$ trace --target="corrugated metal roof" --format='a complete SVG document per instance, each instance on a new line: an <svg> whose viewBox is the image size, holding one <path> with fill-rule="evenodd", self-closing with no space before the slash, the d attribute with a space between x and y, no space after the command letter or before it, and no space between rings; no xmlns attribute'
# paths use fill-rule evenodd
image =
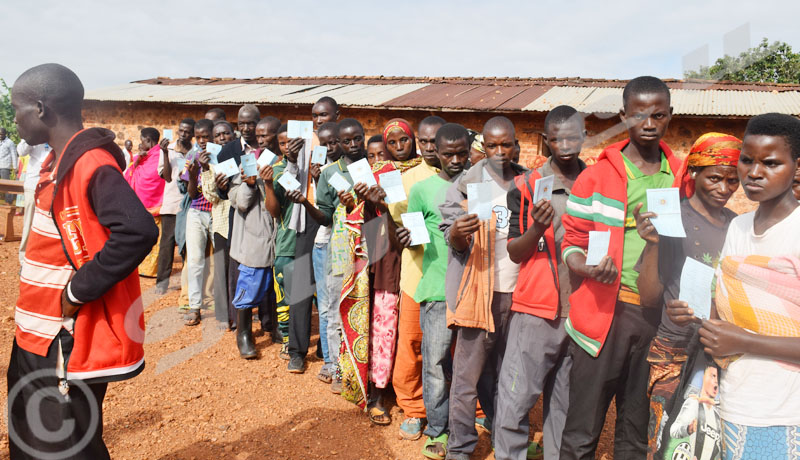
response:
<svg viewBox="0 0 800 460"><path fill-rule="evenodd" d="M234 83L225 85L166 85L131 83L130 84L88 91L85 99L100 101L157 102L196 104L233 104L250 103L273 104L312 104L322 96L331 96L344 106L379 106L390 100L418 89L427 85L423 84L384 85L291 85Z"/></svg>
<svg viewBox="0 0 800 460"><path fill-rule="evenodd" d="M426 83L409 79L404 83L364 83L375 77L352 78L350 83L342 76L337 83L319 84L299 84L312 80L296 78L283 83L254 83L241 80L223 80L186 79L200 84L147 83L137 82L87 92L86 99L100 101L179 103L188 104L312 104L321 97L330 96L346 107L401 108L415 109L493 111L505 112L524 111L546 112L559 105L569 105L584 113L616 113L622 104L622 88L617 81L606 81L597 86L587 85L585 80L579 84L553 85L554 81L520 84L523 80L512 80L513 84L505 85L499 80L462 79L457 82ZM720 116L750 116L770 112L800 115L800 86L782 86L780 90L723 90L712 87L705 88L697 82L681 82L682 87L671 89L673 107L675 115Z"/></svg>

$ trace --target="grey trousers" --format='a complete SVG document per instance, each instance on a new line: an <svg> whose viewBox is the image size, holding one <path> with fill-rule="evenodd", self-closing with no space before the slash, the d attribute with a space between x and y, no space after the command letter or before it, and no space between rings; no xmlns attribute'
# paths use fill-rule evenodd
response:
<svg viewBox="0 0 800 460"><path fill-rule="evenodd" d="M448 441L448 459L467 460L476 447L478 438L475 426L475 417L479 392L481 397L481 406L490 421L494 416L493 402L496 393L497 375L503 360L512 293L502 293L494 292L491 309L495 325L495 333L489 333L482 329L461 327L457 329L457 336L453 364L453 375L450 396L450 408L449 423L450 433Z"/></svg>
<svg viewBox="0 0 800 460"><path fill-rule="evenodd" d="M569 377L572 361L569 351L569 338L564 328L566 317L548 320L525 313L513 312L510 320L506 352L500 372L493 431L496 460L526 460L529 435L529 412L543 393L544 433L543 438L544 458L558 460L561 438L567 415L569 400Z"/></svg>

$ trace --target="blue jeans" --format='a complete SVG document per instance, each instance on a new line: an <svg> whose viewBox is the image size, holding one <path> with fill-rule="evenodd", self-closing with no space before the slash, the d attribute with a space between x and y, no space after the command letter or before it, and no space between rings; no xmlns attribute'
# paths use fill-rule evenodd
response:
<svg viewBox="0 0 800 460"><path fill-rule="evenodd" d="M232 303L236 309L245 309L257 307L259 306L267 292L269 284L271 281L271 267L259 268L249 267L239 263L239 275L236 286L236 294Z"/></svg>
<svg viewBox="0 0 800 460"><path fill-rule="evenodd" d="M449 391L447 387L445 373L451 373L452 360L450 350L454 332L447 327L446 312L446 303L442 301L420 303L420 325L423 333L421 346L422 356L422 372L423 398L427 419L427 427L423 433L431 438L435 438L448 431L449 403Z"/></svg>
<svg viewBox="0 0 800 460"><path fill-rule="evenodd" d="M312 252L312 261L316 286L317 306L319 317L319 329L320 341L324 362L327 364L332 362L329 353L329 348L327 331L328 313L330 301L330 296L327 289L327 276L326 269L327 261L328 243L315 243Z"/></svg>

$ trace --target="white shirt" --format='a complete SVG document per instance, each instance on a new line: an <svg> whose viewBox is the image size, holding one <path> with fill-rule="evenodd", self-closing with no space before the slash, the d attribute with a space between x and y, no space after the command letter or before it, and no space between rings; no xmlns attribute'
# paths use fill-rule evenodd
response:
<svg viewBox="0 0 800 460"><path fill-rule="evenodd" d="M519 273L519 264L514 263L509 257L507 249L507 243L510 221L509 223L510 212L507 206L507 190L490 178L492 186L492 210L496 228L495 237L495 246L494 250L495 256L494 287L494 292L513 293L516 286ZM489 177L486 170L484 170L484 177L485 181ZM509 186L513 186L512 182Z"/></svg>
<svg viewBox="0 0 800 460"><path fill-rule="evenodd" d="M40 169L43 161L52 149L46 144L41 144L34 146L30 146L26 141L21 140L17 148L18 155L21 157L26 156L30 156L25 172L24 187L25 191L35 191L37 185L39 180Z"/></svg>
<svg viewBox="0 0 800 460"><path fill-rule="evenodd" d="M178 188L178 184L179 176L185 165L185 155L175 150L176 142L172 142L168 147L169 163L172 169L171 181L165 183L164 192L160 214L165 215L176 215L180 209L180 205L183 199L183 195ZM164 161L163 152L159 150L159 159L158 172L160 176L164 168Z"/></svg>
<svg viewBox="0 0 800 460"><path fill-rule="evenodd" d="M791 369L772 359L745 354L722 371L720 386L720 411L722 419L733 423L751 426L791 426L800 425L800 371ZM788 216L760 235L755 235L753 225L755 212L740 215L731 222L720 258L735 255L739 256L760 255L771 257L786 255L800 257L800 238L797 238L797 232L800 227L800 206Z"/></svg>

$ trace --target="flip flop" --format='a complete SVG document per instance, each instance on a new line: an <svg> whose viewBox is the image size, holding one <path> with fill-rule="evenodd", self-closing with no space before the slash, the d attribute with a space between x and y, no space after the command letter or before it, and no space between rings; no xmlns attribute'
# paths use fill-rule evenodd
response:
<svg viewBox="0 0 800 460"><path fill-rule="evenodd" d="M368 415L371 422L376 425L382 426L391 425L391 419L388 413L385 409L380 408L375 406L369 408ZM385 417L383 419L380 417Z"/></svg>
<svg viewBox="0 0 800 460"><path fill-rule="evenodd" d="M439 436L435 438L427 438L424 445L422 449L422 454L427 458L435 460L444 460L446 456L447 450L448 434L444 433ZM437 451L432 451L428 448L433 447L437 448ZM437 452L439 447L443 452L441 455Z"/></svg>

